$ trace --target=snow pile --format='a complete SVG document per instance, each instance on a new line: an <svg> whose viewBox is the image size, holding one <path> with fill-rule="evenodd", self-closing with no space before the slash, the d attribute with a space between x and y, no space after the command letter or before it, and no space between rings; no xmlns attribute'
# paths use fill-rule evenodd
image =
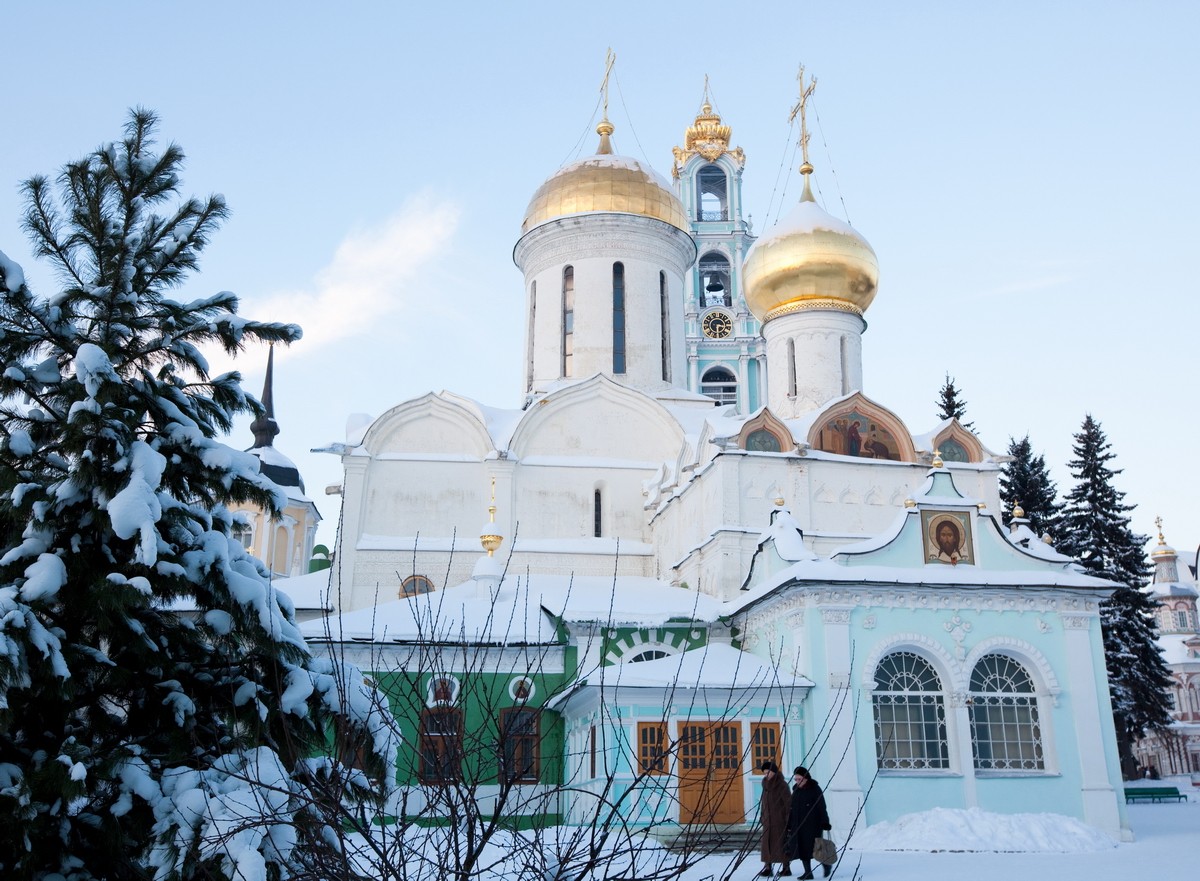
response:
<svg viewBox="0 0 1200 881"><path fill-rule="evenodd" d="M997 814L974 808L964 810L936 808L929 811L905 815L892 822L881 822L855 834L850 844L851 849L861 851L983 852L1003 853L1083 853L1114 848L1117 843L1107 835L1077 819L1050 813Z"/></svg>

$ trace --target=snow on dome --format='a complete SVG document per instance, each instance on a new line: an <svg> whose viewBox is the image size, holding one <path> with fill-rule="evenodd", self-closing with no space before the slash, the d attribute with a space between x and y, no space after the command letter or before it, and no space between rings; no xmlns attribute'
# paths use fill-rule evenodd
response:
<svg viewBox="0 0 1200 881"><path fill-rule="evenodd" d="M262 446L252 448L246 451L258 458L260 463L260 472L282 488L286 490L290 488L300 490L301 496L305 491L303 480L295 463L273 446Z"/></svg>
<svg viewBox="0 0 1200 881"><path fill-rule="evenodd" d="M618 213L639 215L663 221L685 232L689 229L684 207L668 182L651 168L635 159L612 154L607 140L612 126L605 121L596 128L602 139L597 154L564 165L540 186L529 203L522 226L523 234L555 218L588 213Z"/></svg>
<svg viewBox="0 0 1200 881"><path fill-rule="evenodd" d="M876 295L879 271L876 255L868 242L853 227L829 214L814 201L805 198L788 215L752 246L745 259L743 270L746 303L752 313L764 323L777 315L808 308L833 308L862 314L869 306Z"/></svg>

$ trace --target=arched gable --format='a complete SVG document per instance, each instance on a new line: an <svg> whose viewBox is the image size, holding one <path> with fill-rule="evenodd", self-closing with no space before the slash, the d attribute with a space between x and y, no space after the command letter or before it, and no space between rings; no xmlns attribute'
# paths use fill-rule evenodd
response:
<svg viewBox="0 0 1200 881"><path fill-rule="evenodd" d="M494 449L494 443L479 415L461 404L433 392L393 407L375 420L364 436L362 446L373 458L392 453L435 453L439 455L456 454L482 459Z"/></svg>
<svg viewBox="0 0 1200 881"><path fill-rule="evenodd" d="M685 439L681 425L659 402L644 393L621 385L602 375L597 375L538 399L525 413L513 434L509 449L520 459L537 456L614 458L656 462L676 460Z"/></svg>
<svg viewBox="0 0 1200 881"><path fill-rule="evenodd" d="M778 452L789 453L795 450L796 445L790 430L785 423L764 407L759 413L748 420L743 426L738 437L738 447L744 450L764 452Z"/></svg>
<svg viewBox="0 0 1200 881"><path fill-rule="evenodd" d="M952 418L947 426L935 435L934 448L939 451L942 459L946 462L968 462L975 463L982 462L985 457L984 450L978 438L971 432L963 427L956 418Z"/></svg>
<svg viewBox="0 0 1200 881"><path fill-rule="evenodd" d="M867 658L862 671L862 686L869 691L874 691L876 670L882 658L894 652L910 651L919 655L931 663L941 680L943 690L949 692L953 690L960 678L958 661L937 641L925 634L912 632L908 633L895 634L875 647Z"/></svg>
<svg viewBox="0 0 1200 881"><path fill-rule="evenodd" d="M970 678L979 660L988 654L1005 654L1030 669L1048 694L1056 697L1062 690L1046 656L1034 645L1024 640L1008 636L996 636L984 640L975 645L966 656L960 669L960 676L957 688L963 691L969 690Z"/></svg>
<svg viewBox="0 0 1200 881"><path fill-rule="evenodd" d="M900 418L886 408L870 400L860 392L855 393L831 405L812 422L807 441L812 449L851 457L908 462L916 462L916 454L909 431Z"/></svg>

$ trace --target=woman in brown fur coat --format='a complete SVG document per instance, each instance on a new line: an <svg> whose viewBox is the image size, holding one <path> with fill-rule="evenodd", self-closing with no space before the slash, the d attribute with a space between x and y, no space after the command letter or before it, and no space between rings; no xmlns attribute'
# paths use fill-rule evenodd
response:
<svg viewBox="0 0 1200 881"><path fill-rule="evenodd" d="M788 786L775 762L762 762L763 780L763 792L761 800L761 818L762 826L761 857L764 867L759 875L766 878L772 875L772 863L778 862L782 864L780 876L791 875L789 857L785 847L791 798Z"/></svg>

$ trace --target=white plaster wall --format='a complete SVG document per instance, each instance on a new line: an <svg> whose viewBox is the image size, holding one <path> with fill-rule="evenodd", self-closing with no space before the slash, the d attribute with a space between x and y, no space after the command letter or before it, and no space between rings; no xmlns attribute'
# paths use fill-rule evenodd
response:
<svg viewBox="0 0 1200 881"><path fill-rule="evenodd" d="M781 418L794 418L818 408L833 399L863 387L861 337L866 324L860 316L846 312L812 309L781 316L769 321L763 328L767 356L766 399L772 411ZM790 395L788 340L795 342L796 395Z"/></svg>
<svg viewBox="0 0 1200 881"><path fill-rule="evenodd" d="M695 247L689 235L660 221L635 215L589 214L553 220L527 233L517 244L513 257L524 274L527 302L532 283L536 283L536 304L532 322L533 344L525 343L533 358L533 386L540 391L561 378L562 271L568 264L574 268L574 327L572 376L578 378L601 372L635 388L657 388L686 384L683 308L684 274L695 260ZM613 375L612 266L617 260L625 265L626 372ZM669 357L671 384L663 380L659 272L666 272L668 289Z"/></svg>

